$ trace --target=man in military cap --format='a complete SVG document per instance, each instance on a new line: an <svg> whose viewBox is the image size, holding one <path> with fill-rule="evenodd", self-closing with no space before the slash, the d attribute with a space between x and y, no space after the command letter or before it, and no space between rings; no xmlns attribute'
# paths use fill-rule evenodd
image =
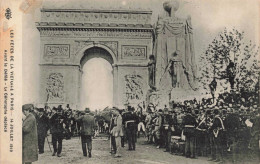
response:
<svg viewBox="0 0 260 164"><path fill-rule="evenodd" d="M124 112L124 119L123 123L124 123L126 129L126 133L128 141L128 150L135 150L135 146L136 136L137 126L138 118L136 114L134 112L135 109L132 107L128 106L128 110L125 114Z"/></svg>
<svg viewBox="0 0 260 164"><path fill-rule="evenodd" d="M62 142L64 135L63 137L64 130L63 126L64 124L64 120L63 111L60 105L59 108L54 108L53 115L50 116L50 124L51 126L50 131L52 135L52 142L54 151L52 155L53 156L55 156L57 152L57 155L59 157L61 157L62 146ZM58 147L57 145L58 142Z"/></svg>
<svg viewBox="0 0 260 164"><path fill-rule="evenodd" d="M22 159L23 163L28 164L38 160L38 147L37 140L38 142L37 135L37 125L36 120L33 114L29 112L35 107L31 104L26 104L22 106L22 111L24 116L22 128L22 137L23 135L22 144L22 154L23 152Z"/></svg>
<svg viewBox="0 0 260 164"><path fill-rule="evenodd" d="M96 126L94 116L91 116L90 113L90 109L88 108L85 109L85 114L75 119L81 123L81 138L83 154L85 156L87 156L87 151L88 148L88 154L90 159L92 156L91 152L92 150L92 137L94 134L95 124ZM87 148L86 150L86 143L87 144Z"/></svg>
<svg viewBox="0 0 260 164"><path fill-rule="evenodd" d="M47 132L49 128L49 120L45 113L44 112L44 108L38 108L38 115L37 124L38 140L39 154L43 154L44 153L44 149L45 137L47 136Z"/></svg>

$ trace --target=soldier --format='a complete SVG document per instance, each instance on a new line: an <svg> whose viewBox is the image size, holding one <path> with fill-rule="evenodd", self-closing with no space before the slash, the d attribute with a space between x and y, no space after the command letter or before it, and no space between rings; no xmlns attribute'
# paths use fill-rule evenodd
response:
<svg viewBox="0 0 260 164"><path fill-rule="evenodd" d="M61 157L62 146L62 142L64 135L63 137L64 129L63 127L64 123L64 119L63 112L61 106L57 109L58 108L54 108L53 114L50 118L50 124L51 126L50 131L52 135L52 142L54 151L52 155L53 156L55 156L57 152L57 156L60 157ZM57 148L57 144L58 142L58 146Z"/></svg>
<svg viewBox="0 0 260 164"><path fill-rule="evenodd" d="M137 131L138 135L138 139L140 136L140 132L142 131L144 135L145 138L146 136L146 131L144 123L145 123L145 116L141 111L138 115L138 120L139 118L138 123L138 133Z"/></svg>
<svg viewBox="0 0 260 164"><path fill-rule="evenodd" d="M39 114L38 115L37 126L38 138L38 142L39 154L43 154L44 153L44 149L45 137L47 136L47 132L49 128L49 120L47 116L45 115L44 110L43 108L39 108L38 110Z"/></svg>
<svg viewBox="0 0 260 164"><path fill-rule="evenodd" d="M125 119L124 122L126 130L127 137L128 141L128 150L135 150L136 133L137 124L138 118L136 114L134 112L134 108L129 106L128 107L128 112L125 113L124 116Z"/></svg>
<svg viewBox="0 0 260 164"><path fill-rule="evenodd" d="M192 113L192 109L189 107L188 106L186 115L184 116L183 123L184 129L183 134L184 134L186 138L185 147L185 154L187 158L192 157L190 158L195 158L195 133L196 121L195 117L190 113Z"/></svg>
<svg viewBox="0 0 260 164"><path fill-rule="evenodd" d="M224 125L223 121L220 116L219 113L220 115L219 109L216 107L213 112L214 112L214 118L213 123L211 129L212 129L213 137L214 150L213 153L213 159L215 158L214 162L218 162L222 163L223 161L223 143L222 139L223 137Z"/></svg>
<svg viewBox="0 0 260 164"><path fill-rule="evenodd" d="M196 136L197 146L197 150L198 156L206 156L207 152L206 154L206 146L207 136L207 132L206 115L203 113L206 111L202 110L198 118L198 126L196 128Z"/></svg>
<svg viewBox="0 0 260 164"><path fill-rule="evenodd" d="M92 156L91 152L92 150L92 136L94 135L95 123L94 116L91 116L90 113L90 109L88 108L85 109L85 114L82 115L75 119L81 123L81 139L83 154L86 158L87 154L87 150L88 149L88 154L90 159ZM87 144L87 148L86 150L86 143Z"/></svg>
<svg viewBox="0 0 260 164"><path fill-rule="evenodd" d="M172 133L171 128L173 125L173 119L171 114L169 113L168 108L165 107L164 110L164 115L163 120L164 118L163 125L163 134L165 135L163 135L165 139L165 146L166 150L163 152L169 152L170 150L171 134Z"/></svg>

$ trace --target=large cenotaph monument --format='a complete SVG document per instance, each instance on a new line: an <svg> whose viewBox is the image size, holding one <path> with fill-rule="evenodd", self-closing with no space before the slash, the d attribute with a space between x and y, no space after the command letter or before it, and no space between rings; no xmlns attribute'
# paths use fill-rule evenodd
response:
<svg viewBox="0 0 260 164"><path fill-rule="evenodd" d="M154 86L149 83L151 89L150 94L152 95L157 94L160 100L160 106L168 105L170 101L180 101L189 97L189 96L194 94L197 89L196 82L196 69L194 48L193 41L193 36L190 16L186 19L182 19L175 16L175 14L179 7L179 3L176 1L171 2L165 2L163 5L165 12L163 16L159 16L157 23L155 31L155 42L154 46L153 55L155 58L155 75Z"/></svg>

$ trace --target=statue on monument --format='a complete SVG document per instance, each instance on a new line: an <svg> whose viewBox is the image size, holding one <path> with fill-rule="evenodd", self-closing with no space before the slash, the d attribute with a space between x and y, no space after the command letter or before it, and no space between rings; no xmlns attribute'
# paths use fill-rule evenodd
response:
<svg viewBox="0 0 260 164"><path fill-rule="evenodd" d="M168 70L171 77L172 85L173 88L180 88L181 86L181 76L183 73L183 71L182 66L183 68L182 61L178 58L180 57L180 53L178 50L173 53L169 63L169 68Z"/></svg>
<svg viewBox="0 0 260 164"><path fill-rule="evenodd" d="M176 0L172 2L165 2L163 5L165 12L164 16L159 16L156 28L156 37L155 41L154 52L156 59L156 74L155 85L159 90L163 89L170 90L177 87L178 88L196 90L196 70L192 31L191 18L189 17L186 19L176 18L175 14L178 9L179 4Z"/></svg>
<svg viewBox="0 0 260 164"><path fill-rule="evenodd" d="M156 62L155 64L155 59L154 55L150 55L149 58L148 66L149 78L149 85L152 90L156 90L155 85L155 66Z"/></svg>

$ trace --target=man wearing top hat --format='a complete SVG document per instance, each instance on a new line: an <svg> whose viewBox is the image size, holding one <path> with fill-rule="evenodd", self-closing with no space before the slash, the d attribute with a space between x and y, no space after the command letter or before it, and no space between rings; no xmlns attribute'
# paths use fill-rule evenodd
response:
<svg viewBox="0 0 260 164"><path fill-rule="evenodd" d="M50 116L50 122L51 128L50 126L50 131L52 135L52 142L54 151L53 152L52 156L55 156L57 152L57 156L61 158L62 144L64 129L63 127L64 123L65 119L64 121L63 111L61 107L60 105L58 108L54 108L54 112L52 116ZM58 142L58 146L57 144Z"/></svg>
<svg viewBox="0 0 260 164"><path fill-rule="evenodd" d="M94 134L95 125L95 121L94 116L90 115L90 110L89 108L85 108L85 114L75 119L81 123L81 139L83 154L85 156L87 156L87 149L88 151L89 158L93 157L92 156L91 152L92 150L92 137ZM87 148L86 146L87 143Z"/></svg>
<svg viewBox="0 0 260 164"><path fill-rule="evenodd" d="M38 147L37 140L38 142L37 135L37 129L36 120L34 116L30 111L31 110L34 108L32 104L26 104L22 106L22 111L24 115L23 123L22 128L22 137L23 135L22 142L22 154L23 152L22 159L23 163L28 164L38 160Z"/></svg>

